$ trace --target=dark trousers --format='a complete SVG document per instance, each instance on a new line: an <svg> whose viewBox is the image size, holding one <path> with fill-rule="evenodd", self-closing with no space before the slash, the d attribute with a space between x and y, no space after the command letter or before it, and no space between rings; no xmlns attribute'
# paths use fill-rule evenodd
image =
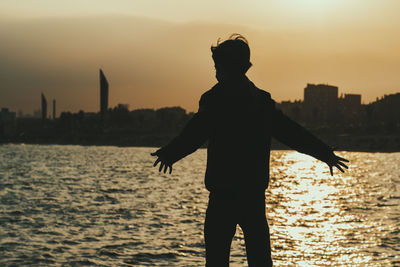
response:
<svg viewBox="0 0 400 267"><path fill-rule="evenodd" d="M272 266L269 229L265 212L265 196L264 191L250 194L214 193L210 192L209 202L206 215L204 231L206 250L206 267L218 267L229 266L229 260L231 243L236 231L236 225L239 224L244 234L246 249L247 259L249 267L257 267Z"/></svg>

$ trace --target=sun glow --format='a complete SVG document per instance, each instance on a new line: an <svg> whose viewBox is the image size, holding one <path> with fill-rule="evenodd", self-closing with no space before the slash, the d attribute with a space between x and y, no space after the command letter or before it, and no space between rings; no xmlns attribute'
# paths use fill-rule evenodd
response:
<svg viewBox="0 0 400 267"><path fill-rule="evenodd" d="M329 10L338 6L336 5L341 2L340 1L334 0L303 0L301 1L295 1L299 7L300 6L307 10L312 10L316 11Z"/></svg>
<svg viewBox="0 0 400 267"><path fill-rule="evenodd" d="M319 21L324 21L329 20L335 21L343 15L349 12L354 9L354 3L349 1L337 0L284 0L276 3L278 9L280 9L282 16L286 17L289 21L293 20L297 20L297 23L301 22L314 21L317 19Z"/></svg>
<svg viewBox="0 0 400 267"><path fill-rule="evenodd" d="M298 11L308 11L312 12L331 11L340 6L341 6L344 1L338 0L292 0L290 1L278 1L281 5L286 7L290 7Z"/></svg>

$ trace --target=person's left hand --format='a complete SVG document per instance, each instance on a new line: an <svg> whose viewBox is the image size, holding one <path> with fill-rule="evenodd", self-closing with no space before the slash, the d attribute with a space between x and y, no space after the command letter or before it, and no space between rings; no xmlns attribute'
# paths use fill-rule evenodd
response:
<svg viewBox="0 0 400 267"><path fill-rule="evenodd" d="M332 152L332 154L328 162L327 163L330 169L330 173L333 177L333 167L335 167L339 169L342 173L344 173L344 169L342 168L348 169L348 166L344 163L342 162L348 162L350 161L346 159L338 156L336 155Z"/></svg>
<svg viewBox="0 0 400 267"><path fill-rule="evenodd" d="M155 161L153 165L153 167L156 167L159 162L160 164L159 169L159 173L160 171L161 173L162 169L165 174L167 170L169 167L169 172L171 175L172 171L172 164L168 162L165 158L161 157L158 153L158 151L151 153L151 156L156 156L158 157ZM163 169L164 168L164 171Z"/></svg>

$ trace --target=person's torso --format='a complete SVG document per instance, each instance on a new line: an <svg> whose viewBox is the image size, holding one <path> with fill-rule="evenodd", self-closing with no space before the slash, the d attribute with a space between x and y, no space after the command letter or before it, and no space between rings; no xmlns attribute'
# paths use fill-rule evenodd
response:
<svg viewBox="0 0 400 267"><path fill-rule="evenodd" d="M271 136L269 123L269 104L267 100L267 93L257 88L250 81L231 86L218 85L213 88L214 92L209 95L209 99L207 104L212 111L210 133L208 147L208 153L206 177L206 185L209 190L216 187L230 187L237 188L266 186L268 181L270 140Z"/></svg>

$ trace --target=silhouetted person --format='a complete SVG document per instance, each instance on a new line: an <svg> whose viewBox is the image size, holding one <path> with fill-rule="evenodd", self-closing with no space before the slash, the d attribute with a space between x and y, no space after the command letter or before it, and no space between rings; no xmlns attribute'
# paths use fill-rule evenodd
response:
<svg viewBox="0 0 400 267"><path fill-rule="evenodd" d="M213 88L202 95L199 104L199 109L180 134L168 144L151 155L158 157L153 166L160 164L159 170L166 172L168 168L171 174L173 164L194 151L208 141L207 166L205 177L205 184L210 193L204 228L206 251L206 266L228 266L231 242L236 230L237 223L242 228L245 239L247 258L249 266L272 266L269 229L265 212L265 193L269 180L269 164L271 137L275 138L281 142L298 151L312 156L327 163L333 176L332 166L336 167L343 172L342 167L347 168L343 161L348 161L335 155L332 149L274 107L275 103L267 92L259 89L244 75L250 67L250 51L246 38L234 33L228 40L211 47L218 82Z"/></svg>

